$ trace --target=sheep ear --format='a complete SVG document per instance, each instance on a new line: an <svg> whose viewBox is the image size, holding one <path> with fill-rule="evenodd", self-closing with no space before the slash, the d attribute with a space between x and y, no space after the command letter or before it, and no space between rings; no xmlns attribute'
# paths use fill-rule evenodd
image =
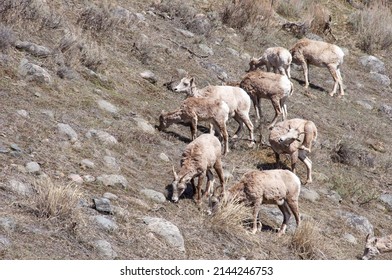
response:
<svg viewBox="0 0 392 280"><path fill-rule="evenodd" d="M365 241L367 242L370 236L370 233L368 233L366 237L366 240Z"/></svg>
<svg viewBox="0 0 392 280"><path fill-rule="evenodd" d="M373 245L377 245L376 244L378 240L379 239L375 238L374 239L372 243Z"/></svg>
<svg viewBox="0 0 392 280"><path fill-rule="evenodd" d="M191 77L190 80L190 85L192 86L194 83L195 78L193 77Z"/></svg>

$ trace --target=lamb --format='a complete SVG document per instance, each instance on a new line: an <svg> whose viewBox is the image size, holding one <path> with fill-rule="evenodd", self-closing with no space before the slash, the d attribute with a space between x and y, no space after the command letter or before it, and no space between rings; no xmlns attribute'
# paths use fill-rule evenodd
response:
<svg viewBox="0 0 392 280"><path fill-rule="evenodd" d="M298 41L290 50L291 56L292 54L293 63L298 64L302 66L305 79L305 88L309 88L309 65L313 65L319 67L327 67L331 74L335 82L333 89L329 94L332 96L336 93L339 84L340 90L340 96L344 95L343 83L342 78L340 71L340 68L343 62L344 54L341 48L336 45L320 41L310 40L306 38Z"/></svg>
<svg viewBox="0 0 392 280"><path fill-rule="evenodd" d="M271 129L277 121L279 116L282 115L284 121L287 117L287 111L286 100L293 92L293 83L289 80L287 76L268 72L264 72L260 70L256 70L248 73L243 77L240 83L240 87L246 91L250 96L253 102L257 119L260 119L261 106L260 101L261 98L270 99L275 111L275 116L268 128Z"/></svg>
<svg viewBox="0 0 392 280"><path fill-rule="evenodd" d="M160 123L158 128L160 131L165 129L174 123L178 123L182 122L191 124L191 130L192 140L196 140L196 134L198 121L210 121L220 132L222 134L224 146L224 154L229 153L228 140L228 135L226 125L229 115L229 106L222 100L203 97L198 98L194 97L189 97L183 101L179 109L168 113L162 112L159 118Z"/></svg>
<svg viewBox="0 0 392 280"><path fill-rule="evenodd" d="M207 176L207 184L205 194L206 197L210 193L210 189L214 182L211 169L214 168L220 180L221 186L224 191L224 181L221 157L221 144L217 137L214 136L214 131L211 126L210 134L203 134L187 145L182 155L181 164L181 168L178 174L173 170L174 179L172 183L173 189L172 201L176 203L186 188L187 183L191 181L194 188L195 188L194 179L198 177L198 183L195 192L196 196L195 200L197 204L201 204L201 188L205 177Z"/></svg>
<svg viewBox="0 0 392 280"><path fill-rule="evenodd" d="M288 170L266 170L262 171L258 170L253 170L245 173L242 177L239 182L232 186L225 195L226 200L235 199L253 206L253 223L252 234L256 234L258 227L258 214L262 204L277 204L283 215L283 221L278 233L279 235L284 234L291 216L290 209L293 214L298 228L300 221L300 216L298 202L301 186L300 180L295 174ZM212 200L216 204L212 206L216 209L217 203L219 203L219 199L213 196Z"/></svg>
<svg viewBox="0 0 392 280"><path fill-rule="evenodd" d="M290 71L290 67L292 60L292 56L290 52L286 48L280 47L270 47L265 50L263 54L260 58L252 58L249 64L250 68L247 72L255 70L260 67L266 66L268 73L272 69L275 73L279 73L286 76L290 79L291 78Z"/></svg>
<svg viewBox="0 0 392 280"><path fill-rule="evenodd" d="M254 140L253 131L254 128L252 123L249 118L249 113L251 102L249 95L242 89L238 87L228 86L209 86L199 89L196 87L195 78L191 77L183 77L180 82L174 89L175 92L185 92L187 96L200 97L207 97L220 99L224 101L228 104L230 111L230 117L232 117L238 122L239 126L233 137L233 138L237 138L242 129L244 122L247 127L249 131L251 144L253 144Z"/></svg>
<svg viewBox="0 0 392 280"><path fill-rule="evenodd" d="M279 164L280 158L280 154L289 154L291 157L291 169L294 174L296 171L296 162L300 159L305 165L307 169L307 180L305 184L312 182L312 163L306 154L311 152L312 142L316 140L317 136L317 128L312 121L296 118L277 123L275 127L270 131L269 140L271 147L275 153L276 159L276 163Z"/></svg>
<svg viewBox="0 0 392 280"><path fill-rule="evenodd" d="M373 258L381 253L390 252L392 252L392 235L390 235L382 237L377 238L377 237L372 236L371 237L369 233L366 238L365 250L364 251L362 258L362 260L368 260L372 258Z"/></svg>

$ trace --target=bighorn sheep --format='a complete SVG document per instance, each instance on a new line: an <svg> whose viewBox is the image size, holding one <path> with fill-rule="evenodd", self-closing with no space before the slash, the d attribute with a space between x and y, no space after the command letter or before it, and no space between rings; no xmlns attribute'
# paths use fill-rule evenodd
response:
<svg viewBox="0 0 392 280"><path fill-rule="evenodd" d="M214 168L219 177L222 188L224 191L224 181L221 158L221 144L217 137L214 136L214 131L211 126L210 134L203 134L201 135L186 146L185 150L182 155L181 164L181 168L178 174L173 170L174 179L172 183L173 191L172 200L176 203L186 188L187 183L191 181L196 194L196 200L197 204L201 204L201 189L205 176L207 176L207 183L205 195L208 195L210 191L211 185L213 186L214 181L211 168ZM198 176L198 183L196 189L193 180Z"/></svg>
<svg viewBox="0 0 392 280"><path fill-rule="evenodd" d="M263 171L257 170L247 172L243 175L239 182L232 186L225 195L226 200L235 199L253 206L253 223L252 234L256 233L258 226L258 214L262 204L277 204L283 215L283 221L279 231L279 235L284 234L291 215L290 210L293 213L298 227L300 222L300 217L298 203L298 198L300 193L301 185L300 179L295 174L288 170L267 170ZM217 207L217 204L220 200L213 196L213 208Z"/></svg>
<svg viewBox="0 0 392 280"><path fill-rule="evenodd" d="M209 86L199 89L196 86L195 79L192 77L184 77L176 87L174 87L174 91L179 92L185 92L187 96L200 97L207 97L220 99L224 101L228 104L230 111L230 117L233 117L237 122L240 125L232 138L236 138L241 131L244 123L249 130L250 138L252 145L254 140L253 131L253 125L249 118L249 113L251 102L249 95L242 89L238 87L228 86Z"/></svg>
<svg viewBox="0 0 392 280"><path fill-rule="evenodd" d="M344 92L342 78L340 71L340 68L343 62L344 54L341 48L333 44L328 43L320 41L310 40L305 38L298 41L290 50L292 57L293 63L298 64L302 66L305 79L305 88L309 88L309 65L313 65L319 67L327 67L331 74L335 82L333 89L329 94L332 96L335 94L339 84L340 90L340 95L343 96Z"/></svg>
<svg viewBox="0 0 392 280"><path fill-rule="evenodd" d="M366 238L366 239L365 249L362 257L362 260L368 260L372 258L373 258L381 253L390 252L392 252L392 235L381 237L378 238L373 236L371 237L369 233Z"/></svg>
<svg viewBox="0 0 392 280"><path fill-rule="evenodd" d="M158 129L163 130L172 124L182 122L191 124L191 128L192 140L196 139L196 134L198 121L210 121L219 130L222 135L224 144L224 154L229 153L228 140L228 135L226 125L229 115L229 107L224 101L205 97L198 98L194 97L190 97L185 99L179 109L168 113L162 112L159 118L160 123Z"/></svg>
<svg viewBox="0 0 392 280"><path fill-rule="evenodd" d="M282 47L271 47L266 49L262 56L259 58L252 58L249 63L250 68L247 72L255 70L260 67L266 66L268 73L272 69L274 73L279 73L285 75L289 78L291 78L290 71L290 66L292 61L292 57L290 51Z"/></svg>
<svg viewBox="0 0 392 280"><path fill-rule="evenodd" d="M312 162L307 156L307 152L311 153L312 142L316 140L317 136L317 129L315 125L312 121L296 118L277 123L274 128L270 131L269 140L271 147L275 153L277 165L279 164L280 158L280 154L289 154L291 157L291 169L294 174L296 171L296 162L300 159L305 165L307 169L307 179L306 183L312 183Z"/></svg>
<svg viewBox="0 0 392 280"><path fill-rule="evenodd" d="M240 86L243 89L249 94L253 102L256 113L256 117L260 119L261 108L260 99L262 98L266 99L270 99L274 108L275 112L275 116L268 128L270 129L274 126L277 121L279 115L282 115L284 121L287 117L287 107L285 103L287 98L293 93L293 85L287 76L282 75L268 72L264 72L260 70L255 70L257 71L252 71L246 74L242 79Z"/></svg>

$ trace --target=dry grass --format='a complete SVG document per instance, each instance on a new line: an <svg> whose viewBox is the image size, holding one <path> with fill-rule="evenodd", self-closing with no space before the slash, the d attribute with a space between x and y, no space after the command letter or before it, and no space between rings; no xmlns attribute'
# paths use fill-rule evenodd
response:
<svg viewBox="0 0 392 280"><path fill-rule="evenodd" d="M314 222L310 221L303 221L300 225L296 230L291 240L291 249L295 251L301 259L305 259L307 260L324 258L321 246L322 246L321 237L320 231L318 227Z"/></svg>
<svg viewBox="0 0 392 280"><path fill-rule="evenodd" d="M227 25L231 27L240 29L245 27L249 25L254 26L258 25L260 27L261 25L265 26L270 19L272 11L270 1L262 0L240 0L236 1L230 1L230 3L225 5L222 14L222 22Z"/></svg>
<svg viewBox="0 0 392 280"><path fill-rule="evenodd" d="M384 3L381 1L374 1L372 4L362 10L358 10L350 16L349 22L353 32L357 38L357 46L362 50L368 53L372 53L378 50L384 50L389 49L392 45L392 12L388 3Z"/></svg>
<svg viewBox="0 0 392 280"><path fill-rule="evenodd" d="M220 203L216 206L217 208L210 220L213 229L219 232L227 233L229 234L233 234L233 232L243 232L244 228L243 222L250 218L250 212L249 208L235 199L230 199L230 200Z"/></svg>
<svg viewBox="0 0 392 280"><path fill-rule="evenodd" d="M34 196L32 197L31 206L34 212L38 217L48 219L63 225L65 229L69 226L75 227L80 221L80 217L81 209L79 205L82 194L79 188L69 184L69 185L58 184L49 179L42 179L44 180L37 181L34 187L36 192Z"/></svg>
<svg viewBox="0 0 392 280"><path fill-rule="evenodd" d="M14 32L13 32L11 27L5 26L0 24L0 51L6 51L13 45L15 41L15 37Z"/></svg>

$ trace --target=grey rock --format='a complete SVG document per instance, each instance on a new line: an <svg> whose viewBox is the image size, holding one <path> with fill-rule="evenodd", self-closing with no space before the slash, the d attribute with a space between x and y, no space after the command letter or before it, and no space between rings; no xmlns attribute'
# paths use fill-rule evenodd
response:
<svg viewBox="0 0 392 280"><path fill-rule="evenodd" d="M26 41L16 41L15 43L15 47L18 49L24 50L34 56L39 57L46 57L52 54L52 52L49 48L42 46Z"/></svg>
<svg viewBox="0 0 392 280"><path fill-rule="evenodd" d="M115 158L110 156L104 156L104 158L103 158L105 166L110 170L116 172L120 172L121 168L120 167L117 163Z"/></svg>
<svg viewBox="0 0 392 280"><path fill-rule="evenodd" d="M390 86L391 82L390 78L387 76L386 75L375 72L370 72L370 77L376 82L381 85L386 87Z"/></svg>
<svg viewBox="0 0 392 280"><path fill-rule="evenodd" d="M345 222L346 224L355 229L365 234L373 234L373 226L369 221L368 219L362 216L349 212L343 211L339 211L338 214Z"/></svg>
<svg viewBox="0 0 392 280"><path fill-rule="evenodd" d="M383 104L381 105L379 110L383 113L386 114L389 119L392 120L392 106L387 104Z"/></svg>
<svg viewBox="0 0 392 280"><path fill-rule="evenodd" d="M155 128L149 123L145 120L141 118L137 117L133 119L136 121L138 128L142 130L143 132L151 134L155 134L156 132Z"/></svg>
<svg viewBox="0 0 392 280"><path fill-rule="evenodd" d="M161 153L160 152L159 157L162 161L169 162L170 162L170 158L164 153Z"/></svg>
<svg viewBox="0 0 392 280"><path fill-rule="evenodd" d="M361 106L365 109L370 110L374 109L373 108L372 102L371 102L367 100L357 100L356 103Z"/></svg>
<svg viewBox="0 0 392 280"><path fill-rule="evenodd" d="M22 59L22 60L19 66L19 74L23 77L28 81L34 81L42 83L47 83L51 84L52 82L52 78L48 71L41 67L35 64L31 63L26 59Z"/></svg>
<svg viewBox="0 0 392 280"><path fill-rule="evenodd" d="M5 249L11 245L11 241L10 243L9 239L2 235L0 235L0 251Z"/></svg>
<svg viewBox="0 0 392 280"><path fill-rule="evenodd" d="M110 200L117 200L118 198L118 196L112 193L108 192L107 192L103 194L103 197Z"/></svg>
<svg viewBox="0 0 392 280"><path fill-rule="evenodd" d="M109 146L118 144L118 142L116 138L108 133L104 131L97 130L91 129L86 135L87 138L96 137L101 143Z"/></svg>
<svg viewBox="0 0 392 280"><path fill-rule="evenodd" d="M105 214L113 214L113 212L111 204L109 199L105 198L94 198L93 200L95 209L100 212L104 213Z"/></svg>
<svg viewBox="0 0 392 280"><path fill-rule="evenodd" d="M118 229L118 227L116 223L112 220L103 216L99 215L95 215L97 216L93 216L93 220L102 228L108 231L113 231Z"/></svg>
<svg viewBox="0 0 392 280"><path fill-rule="evenodd" d="M354 245L357 244L357 240L352 234L346 233L341 237L349 243L354 244Z"/></svg>
<svg viewBox="0 0 392 280"><path fill-rule="evenodd" d="M33 190L32 186L29 185L13 179L11 179L8 184L5 185L5 188L17 194L24 196L30 196L33 194Z"/></svg>
<svg viewBox="0 0 392 280"><path fill-rule="evenodd" d="M213 52L212 48L209 47L205 44L200 44L198 45L201 50L206 54L212 56L210 55L214 55L214 50Z"/></svg>
<svg viewBox="0 0 392 280"><path fill-rule="evenodd" d="M93 176L88 174L82 176L84 182L89 183L93 182L97 179Z"/></svg>
<svg viewBox="0 0 392 280"><path fill-rule="evenodd" d="M175 29L185 37L189 38L193 38L195 35L195 34L187 30L179 29L177 28Z"/></svg>
<svg viewBox="0 0 392 280"><path fill-rule="evenodd" d="M67 124L62 123L58 123L57 125L59 133L62 135L64 135L72 142L76 142L78 138L78 136L74 129L69 125Z"/></svg>
<svg viewBox="0 0 392 280"><path fill-rule="evenodd" d="M143 189L139 192L147 197L152 200L158 203L164 203L166 200L166 198L164 194L151 189Z"/></svg>
<svg viewBox="0 0 392 280"><path fill-rule="evenodd" d="M25 117L23 118L28 118L29 114L27 111L22 109L23 110L17 110L17 114L20 116Z"/></svg>
<svg viewBox="0 0 392 280"><path fill-rule="evenodd" d="M116 106L105 100L101 100L103 99L97 101L99 108L108 112L114 114L118 112L118 108Z"/></svg>
<svg viewBox="0 0 392 280"><path fill-rule="evenodd" d="M374 72L382 74L386 74L384 73L386 72L385 65L381 60L374 56L370 55L366 55L361 57L360 58L359 62L360 60L361 65L365 67L369 72Z"/></svg>
<svg viewBox="0 0 392 280"><path fill-rule="evenodd" d="M13 218L5 217L0 217L0 229L1 229L5 231L10 232L14 231L16 227L16 223L14 219Z"/></svg>
<svg viewBox="0 0 392 280"><path fill-rule="evenodd" d="M115 259L117 256L117 254L113 249L111 245L108 241L104 240L97 240L94 242L94 246L95 248L99 253L101 255L105 258L108 259Z"/></svg>
<svg viewBox="0 0 392 280"><path fill-rule="evenodd" d="M76 184L80 185L83 184L84 180L83 179L80 175L76 174L71 174L68 176L68 180L69 179Z"/></svg>
<svg viewBox="0 0 392 280"><path fill-rule="evenodd" d="M145 79L154 84L157 82L157 79L154 73L148 70L145 71L141 73L140 72L141 77Z"/></svg>
<svg viewBox="0 0 392 280"><path fill-rule="evenodd" d="M96 178L96 180L106 186L116 187L120 187L127 188L128 186L128 182L124 176L120 175L108 175L104 174L106 175L102 175Z"/></svg>
<svg viewBox="0 0 392 280"><path fill-rule="evenodd" d="M25 166L26 170L28 173L39 174L40 172L40 166L37 162L31 161L33 162L28 162Z"/></svg>
<svg viewBox="0 0 392 280"><path fill-rule="evenodd" d="M172 247L177 249L182 252L185 252L185 248L184 239L182 235L177 226L166 220L161 218L151 217L147 216L143 218L143 222L147 225L148 229L154 233L160 236L165 240L168 245Z"/></svg>
<svg viewBox="0 0 392 280"><path fill-rule="evenodd" d="M94 161L93 163L91 160L87 159L83 159L80 163L80 164L83 169L88 168L92 169L93 168L95 167Z"/></svg>
<svg viewBox="0 0 392 280"><path fill-rule="evenodd" d="M388 210L392 210L392 194L383 194L380 196L380 200L384 203L386 204L386 206L390 209Z"/></svg>
<svg viewBox="0 0 392 280"><path fill-rule="evenodd" d="M307 200L313 202L317 202L315 201L319 200L320 196L317 192L311 189L310 189L303 187L302 186L300 193L300 197L301 197Z"/></svg>

